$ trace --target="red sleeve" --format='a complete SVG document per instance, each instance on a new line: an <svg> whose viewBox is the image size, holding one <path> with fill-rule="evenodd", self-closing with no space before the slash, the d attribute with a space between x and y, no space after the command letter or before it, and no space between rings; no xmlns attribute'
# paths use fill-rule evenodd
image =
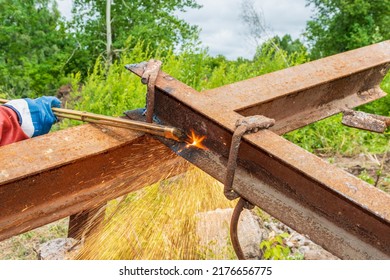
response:
<svg viewBox="0 0 390 280"><path fill-rule="evenodd" d="M2 146L23 140L30 138L24 133L19 124L17 114L11 109L4 106L0 106L0 146Z"/></svg>

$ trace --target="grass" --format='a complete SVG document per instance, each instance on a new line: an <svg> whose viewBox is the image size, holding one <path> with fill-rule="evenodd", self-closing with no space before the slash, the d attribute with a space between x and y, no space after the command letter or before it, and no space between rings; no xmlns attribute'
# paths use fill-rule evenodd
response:
<svg viewBox="0 0 390 280"><path fill-rule="evenodd" d="M313 153L320 155L334 155L353 156L361 153L382 154L386 152L389 146L390 137L390 133L380 134L347 127L341 124L342 114L337 115L307 126L295 131L286 134L285 138L303 148Z"/></svg>

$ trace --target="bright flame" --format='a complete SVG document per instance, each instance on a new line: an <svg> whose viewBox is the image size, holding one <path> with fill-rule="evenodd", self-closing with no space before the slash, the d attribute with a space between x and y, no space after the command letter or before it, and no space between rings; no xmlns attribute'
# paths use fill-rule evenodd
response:
<svg viewBox="0 0 390 280"><path fill-rule="evenodd" d="M200 149L207 150L207 149L202 143L206 138L206 136L197 136L193 130L191 130L191 135L188 135L188 141L185 142L187 143L186 148L192 147L190 146L196 147Z"/></svg>

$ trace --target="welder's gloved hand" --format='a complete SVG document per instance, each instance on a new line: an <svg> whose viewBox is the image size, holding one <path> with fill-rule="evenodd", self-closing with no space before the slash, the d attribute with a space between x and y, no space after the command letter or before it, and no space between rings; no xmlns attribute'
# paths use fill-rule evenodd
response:
<svg viewBox="0 0 390 280"><path fill-rule="evenodd" d="M29 138L48 133L50 131L51 127L57 120L57 119L52 110L52 107L60 107L61 102L58 98L51 96L45 96L35 99L26 98L24 99L17 99L9 101L4 105L15 111L18 116L19 123L24 132Z"/></svg>

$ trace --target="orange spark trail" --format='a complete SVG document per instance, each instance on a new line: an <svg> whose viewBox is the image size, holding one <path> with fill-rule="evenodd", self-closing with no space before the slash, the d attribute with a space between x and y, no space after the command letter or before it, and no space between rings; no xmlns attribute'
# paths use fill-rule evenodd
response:
<svg viewBox="0 0 390 280"><path fill-rule="evenodd" d="M197 136L193 130L191 130L191 135L188 135L189 141L187 141L186 149L192 146L195 147L200 148L198 149L208 150L202 143L206 138L206 136Z"/></svg>

